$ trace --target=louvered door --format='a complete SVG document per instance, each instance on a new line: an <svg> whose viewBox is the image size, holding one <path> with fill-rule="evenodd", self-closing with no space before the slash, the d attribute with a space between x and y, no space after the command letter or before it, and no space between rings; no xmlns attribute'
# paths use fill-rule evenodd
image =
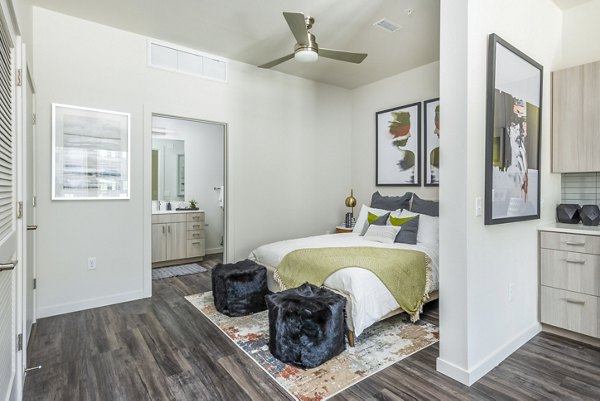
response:
<svg viewBox="0 0 600 401"><path fill-rule="evenodd" d="M15 228L15 188L14 181L15 151L14 147L15 107L15 82L14 65L15 55L13 38L5 21L8 16L4 9L0 14L0 400L8 399L16 374L16 273L9 262L15 258L17 239Z"/></svg>

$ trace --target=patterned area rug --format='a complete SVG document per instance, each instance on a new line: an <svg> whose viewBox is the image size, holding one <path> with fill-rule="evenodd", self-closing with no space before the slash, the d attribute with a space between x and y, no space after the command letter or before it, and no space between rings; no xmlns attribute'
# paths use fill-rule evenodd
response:
<svg viewBox="0 0 600 401"><path fill-rule="evenodd" d="M405 314L399 315L378 323L363 332L356 342L356 348L349 347L341 354L316 368L304 370L282 363L271 355L268 349L269 328L267 311L248 316L231 318L216 311L211 292L187 296L186 299L191 303L222 331L293 397L302 401L320 401L328 398L402 359L437 342L439 337L437 326L425 322L411 323Z"/></svg>
<svg viewBox="0 0 600 401"><path fill-rule="evenodd" d="M156 268L152 270L152 279L156 280L173 277L199 273L208 271L207 269L197 264L186 264L182 265L172 266L161 268Z"/></svg>

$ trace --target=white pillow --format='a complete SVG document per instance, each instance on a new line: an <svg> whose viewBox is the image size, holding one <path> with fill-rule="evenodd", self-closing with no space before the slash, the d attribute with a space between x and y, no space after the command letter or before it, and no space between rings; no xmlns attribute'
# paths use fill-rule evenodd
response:
<svg viewBox="0 0 600 401"><path fill-rule="evenodd" d="M381 216L389 212L388 210L379 209L367 207L367 206L363 204L360 212L352 232L361 235L365 230L368 224L368 213L370 212L376 215Z"/></svg>
<svg viewBox="0 0 600 401"><path fill-rule="evenodd" d="M419 215L419 224L417 236L417 243L421 243L439 246L439 217L433 217L428 215L416 213L404 210L399 214L396 212L392 213L392 217L409 217Z"/></svg>
<svg viewBox="0 0 600 401"><path fill-rule="evenodd" d="M382 226L374 225L370 225L366 232L364 236L364 240L385 243L389 244L393 244L397 235L401 228L400 226L394 226L388 225Z"/></svg>

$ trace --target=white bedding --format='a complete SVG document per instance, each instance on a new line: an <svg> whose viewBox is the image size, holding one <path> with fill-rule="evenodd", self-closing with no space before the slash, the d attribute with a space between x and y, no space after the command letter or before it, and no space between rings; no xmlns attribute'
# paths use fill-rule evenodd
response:
<svg viewBox="0 0 600 401"><path fill-rule="evenodd" d="M398 303L382 282L370 271L357 267L350 267L338 271L330 276L324 284L328 287L341 291L350 295L352 302L351 312L355 335L359 336L365 329L392 311L399 308ZM297 249L308 248L347 247L368 246L385 248L408 249L421 251L427 254L432 260L432 286L429 291L434 291L438 290L439 264L439 256L437 246L425 244L410 245L401 243L387 244L365 240L362 236L355 233L337 234L323 235L283 241L264 245L251 252L249 258L263 265L276 268L288 253Z"/></svg>

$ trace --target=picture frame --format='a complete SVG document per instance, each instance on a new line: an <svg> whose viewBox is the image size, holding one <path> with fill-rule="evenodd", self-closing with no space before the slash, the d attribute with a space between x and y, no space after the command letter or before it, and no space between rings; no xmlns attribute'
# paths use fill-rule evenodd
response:
<svg viewBox="0 0 600 401"><path fill-rule="evenodd" d="M421 102L418 102L376 112L376 186L421 186L420 166L421 162Z"/></svg>
<svg viewBox="0 0 600 401"><path fill-rule="evenodd" d="M52 108L52 200L130 200L130 114L128 113L53 103Z"/></svg>
<svg viewBox="0 0 600 401"><path fill-rule="evenodd" d="M540 196L541 190L540 163L543 81L543 66L495 34L490 34L488 44L486 119L485 197L485 224L489 225L540 219Z"/></svg>
<svg viewBox="0 0 600 401"><path fill-rule="evenodd" d="M423 180L424 186L439 186L440 172L439 174L440 147L439 134L440 136L439 115L439 98L424 101L424 135L423 133L424 143L423 168L424 176Z"/></svg>

